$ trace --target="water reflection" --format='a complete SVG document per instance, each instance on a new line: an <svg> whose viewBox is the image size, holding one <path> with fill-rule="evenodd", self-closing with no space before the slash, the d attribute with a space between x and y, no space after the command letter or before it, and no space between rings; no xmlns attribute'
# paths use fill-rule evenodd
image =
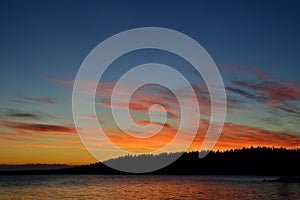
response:
<svg viewBox="0 0 300 200"><path fill-rule="evenodd" d="M261 182L265 177L208 176L134 176L86 175L37 175L35 176L0 176L0 195L1 199L284 199L299 199L300 195L300 184L294 183L285 183Z"/></svg>

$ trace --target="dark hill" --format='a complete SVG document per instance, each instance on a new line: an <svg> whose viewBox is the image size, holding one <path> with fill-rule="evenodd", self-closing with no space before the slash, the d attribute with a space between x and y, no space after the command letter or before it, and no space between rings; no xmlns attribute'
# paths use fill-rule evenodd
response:
<svg viewBox="0 0 300 200"><path fill-rule="evenodd" d="M243 149L211 152L205 157L200 160L198 156L199 152L189 152L185 153L177 160L170 165L164 168L147 174L200 174L217 174L240 175L285 175L283 176L292 175L300 175L300 149L288 150L284 148L272 148L260 147L254 148L244 148ZM20 171L0 172L1 175L16 174L127 174L110 168L102 163L93 164L70 168L51 170L42 170ZM175 152L170 154L161 154L156 156L152 155L128 156L117 158L105 162L116 162L122 159L128 160L128 162L134 162L135 159L161 159L166 156L174 156Z"/></svg>

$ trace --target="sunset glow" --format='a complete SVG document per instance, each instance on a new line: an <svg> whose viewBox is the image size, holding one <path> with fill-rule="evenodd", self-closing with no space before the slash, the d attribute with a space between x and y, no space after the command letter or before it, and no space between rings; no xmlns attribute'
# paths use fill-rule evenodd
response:
<svg viewBox="0 0 300 200"><path fill-rule="evenodd" d="M0 50L1 95L0 100L0 164L52 163L77 165L98 162L86 149L80 139L73 120L72 109L72 91L77 71L89 52L103 40L122 31L142 26L166 27L183 32L193 38L205 48L217 65L224 81L227 98L227 114L222 133L213 150L227 150L253 146L280 147L291 149L300 148L300 107L299 56L300 36L299 19L292 16L299 11L283 7L282 14L272 15L271 8L266 7L262 11L251 5L256 14L250 19L240 13L253 11L248 8L241 7L230 13L226 12L230 5L217 6L209 4L205 10L200 5L194 6L187 4L177 6L178 9L171 9L166 1L160 10L152 6L143 13L130 5L124 4L124 10L116 7L115 3L100 2L94 7L84 3L73 2L80 5L68 8L70 4L58 5L58 2L39 8L39 1L31 5L21 1L16 5L7 1L0 8L1 41ZM186 77L196 93L200 108L200 118L189 122L191 127L199 125L197 133L188 151L199 151L207 131L211 114L211 100L207 87L200 74L185 60L167 52L148 49L144 51L134 51L122 56L113 62L99 82L79 81L85 93L90 94L92 86L98 84L95 105L97 116L81 116L88 126L91 119L97 119L109 140L118 147L134 154L155 152L172 141L177 133L182 118L180 109L194 106L189 95L185 94L187 88L181 88L180 92L185 98L184 105L180 105L174 93L164 87L152 84L140 88L134 93L128 106L123 98L119 99L116 109L123 110L129 109L134 122L141 126L153 125L161 128L160 133L148 138L138 138L126 133L117 126L113 118L111 107L112 90L122 75L132 67L145 63L157 62L169 65ZM160 104L166 112L166 123L160 120L151 122L149 110L153 104ZM108 159L121 156L104 144L93 143L95 138L88 138L91 144ZM92 125L82 131L88 133L97 133L99 128ZM159 107L152 110L155 115L163 115ZM119 91L120 96L127 95L129 91ZM180 12L181 7L191 10L191 12ZM61 7L71 9L68 15ZM138 135L133 128L125 130ZM192 134L186 126L184 134ZM177 16L179 20L175 20L171 17ZM230 15L226 20L223 15ZM175 147L171 152L178 152ZM141 23L142 15L145 23ZM182 26L177 24L183 20ZM105 138L96 138L101 141ZM155 14L150 11L155 10Z"/></svg>

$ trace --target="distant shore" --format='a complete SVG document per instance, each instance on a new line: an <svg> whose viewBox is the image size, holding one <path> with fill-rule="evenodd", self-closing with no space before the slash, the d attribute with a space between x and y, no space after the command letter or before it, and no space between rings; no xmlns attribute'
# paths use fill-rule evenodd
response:
<svg viewBox="0 0 300 200"><path fill-rule="evenodd" d="M282 177L300 177L300 149L289 150L284 148L250 147L252 148L246 148L234 150L228 150L223 152L219 151L211 151L206 157L199 159L199 152L189 152L185 153L178 159L167 167L151 172L142 174L173 175L272 175ZM62 165L62 167L56 166L56 168L42 170L37 168L28 170L0 170L0 175L15 175L38 174L94 174L107 175L130 174L124 172L118 171L107 166L103 163L99 162L93 164L73 167L73 166ZM128 162L135 163L139 163L136 161L149 162L154 162L172 156L176 155L176 153L154 155L127 156L107 161L111 163L120 164ZM277 181L284 181L280 179Z"/></svg>
<svg viewBox="0 0 300 200"><path fill-rule="evenodd" d="M274 179L265 179L262 181L267 182L278 182L293 183L300 183L300 176L284 176Z"/></svg>

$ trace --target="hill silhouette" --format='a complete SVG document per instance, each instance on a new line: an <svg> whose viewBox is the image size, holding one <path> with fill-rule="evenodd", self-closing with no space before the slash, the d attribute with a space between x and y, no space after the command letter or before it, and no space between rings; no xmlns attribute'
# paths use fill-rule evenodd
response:
<svg viewBox="0 0 300 200"><path fill-rule="evenodd" d="M75 166L63 164L43 164L37 163L39 164L25 164L13 165L1 164L0 167L0 171L20 171L37 170L43 170L60 169L73 167Z"/></svg>
<svg viewBox="0 0 300 200"><path fill-rule="evenodd" d="M283 148L251 147L252 148L247 148L232 150L228 150L223 152L219 151L211 151L206 157L199 159L199 152L187 152L174 162L165 168L145 174L180 175L222 174L235 175L269 175L292 176L300 176L300 148L291 150ZM1 175L18 174L111 174L129 174L127 173L121 172L108 167L101 162L77 167L49 170L38 170L16 171L10 171L0 172ZM104 162L117 162L124 161L133 162L136 160L156 160L163 159L167 157L174 156L179 153L164 153L157 155L148 155L130 156L130 155L109 160Z"/></svg>

